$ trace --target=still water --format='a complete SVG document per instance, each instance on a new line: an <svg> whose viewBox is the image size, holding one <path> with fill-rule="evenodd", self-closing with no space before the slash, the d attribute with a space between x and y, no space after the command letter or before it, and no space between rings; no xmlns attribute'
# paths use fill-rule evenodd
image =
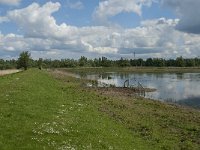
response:
<svg viewBox="0 0 200 150"><path fill-rule="evenodd" d="M179 74L175 73L144 73L140 74L134 73L119 73L109 72L111 73L97 74L89 74L85 75L86 78L91 79L95 79L101 82L108 84L112 84L116 86L121 87L124 85L124 80L125 82L128 78L130 81L130 85L136 85L138 81L145 87L149 88L153 88L158 89L154 92L148 93L146 93L146 97L158 100L172 102L184 105L191 106L196 108L200 108L200 73L183 73Z"/></svg>

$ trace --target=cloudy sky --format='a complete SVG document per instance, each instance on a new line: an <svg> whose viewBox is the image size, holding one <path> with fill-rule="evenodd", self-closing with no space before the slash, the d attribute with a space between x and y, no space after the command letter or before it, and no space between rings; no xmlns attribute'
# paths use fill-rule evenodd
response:
<svg viewBox="0 0 200 150"><path fill-rule="evenodd" d="M50 0L0 0L0 58L8 59L17 58L20 52L25 51L30 51L33 58L36 59L40 57L45 58L59 59L64 58L78 58L83 55L91 58L105 56L112 59L123 57L128 58L132 58L135 51L137 58L159 57L166 58L174 58L179 56L188 57L200 57L200 0Z"/></svg>

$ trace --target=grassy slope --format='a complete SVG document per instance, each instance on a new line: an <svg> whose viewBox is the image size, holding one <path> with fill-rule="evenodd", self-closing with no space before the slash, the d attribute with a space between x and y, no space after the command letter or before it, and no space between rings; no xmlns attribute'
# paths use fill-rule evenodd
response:
<svg viewBox="0 0 200 150"><path fill-rule="evenodd" d="M199 111L180 108L176 106L168 105L153 101L126 99L104 96L92 91L88 91L79 87L81 81L73 78L60 75L50 75L45 72L37 70L28 70L28 71L0 78L0 149L10 150L11 149L73 149L128 149L180 149L197 149L200 145L200 113Z"/></svg>
<svg viewBox="0 0 200 150"><path fill-rule="evenodd" d="M46 73L35 70L28 70L30 71L7 76L0 78L0 127L0 149L10 150L11 149L58 149L73 149L71 148L80 149L121 149L144 148L148 145L142 144L142 140L133 137L130 131L121 125L116 123L98 111L96 104L96 102L92 102L97 98L90 93L86 93L76 88L76 83L67 82L63 83L54 79Z"/></svg>

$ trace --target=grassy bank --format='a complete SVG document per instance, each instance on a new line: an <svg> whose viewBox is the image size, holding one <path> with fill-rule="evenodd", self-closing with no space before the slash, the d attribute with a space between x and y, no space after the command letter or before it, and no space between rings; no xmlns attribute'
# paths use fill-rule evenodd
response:
<svg viewBox="0 0 200 150"><path fill-rule="evenodd" d="M94 68L90 67L92 68L79 68L67 69L65 70L77 73L86 73L91 72L96 73L113 72L126 72L145 73L200 73L200 68L198 67L104 67Z"/></svg>
<svg viewBox="0 0 200 150"><path fill-rule="evenodd" d="M188 109L172 105L168 105L153 101L142 99L136 99L119 97L107 96L93 90L84 89L80 86L82 81L65 75L66 74L52 73L33 69L21 73L0 77L0 138L0 149L6 150L13 149L86 149L118 149L120 150L125 149L129 150L138 149L198 149L200 146L200 112L196 110Z"/></svg>

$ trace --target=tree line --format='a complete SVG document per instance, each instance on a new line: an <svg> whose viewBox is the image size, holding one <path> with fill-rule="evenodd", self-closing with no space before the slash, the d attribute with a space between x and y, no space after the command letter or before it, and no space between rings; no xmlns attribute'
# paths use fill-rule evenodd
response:
<svg viewBox="0 0 200 150"><path fill-rule="evenodd" d="M44 59L40 58L37 60L32 59L30 53L26 51L27 52L22 52L17 60L13 59L9 60L0 59L0 70L9 69L20 68L24 68L25 70L29 67L33 67L46 68L64 68L85 67L132 67L130 66L137 67L135 66L142 67L193 67L200 67L200 58L188 58L178 57L175 59L152 58L144 59L141 58L137 59L131 59L121 58L117 60L112 60L105 57L98 58L92 59L88 59L87 57L83 56L79 59L78 60L74 59L64 59L58 60Z"/></svg>

